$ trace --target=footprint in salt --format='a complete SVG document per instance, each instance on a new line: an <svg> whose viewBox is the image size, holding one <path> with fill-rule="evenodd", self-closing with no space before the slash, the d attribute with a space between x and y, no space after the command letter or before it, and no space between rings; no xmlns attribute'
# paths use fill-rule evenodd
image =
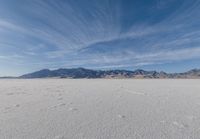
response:
<svg viewBox="0 0 200 139"><path fill-rule="evenodd" d="M60 94L59 92L58 96L62 96L61 92Z"/></svg>
<svg viewBox="0 0 200 139"><path fill-rule="evenodd" d="M5 107L4 110L3 114L4 113L8 113L11 109L11 107Z"/></svg>
<svg viewBox="0 0 200 139"><path fill-rule="evenodd" d="M51 106L50 109L56 109L57 107L57 105L53 106Z"/></svg>
<svg viewBox="0 0 200 139"><path fill-rule="evenodd" d="M167 123L165 122L167 121L163 120L161 121L160 122L160 123L165 124Z"/></svg>
<svg viewBox="0 0 200 139"><path fill-rule="evenodd" d="M70 107L68 110L71 111L77 111L79 109Z"/></svg>
<svg viewBox="0 0 200 139"><path fill-rule="evenodd" d="M62 99L64 98L60 97L56 100L64 100Z"/></svg>
<svg viewBox="0 0 200 139"><path fill-rule="evenodd" d="M186 128L189 126L187 124L183 124L179 123L176 121L175 121L171 123L173 124L173 125L181 129Z"/></svg>
<svg viewBox="0 0 200 139"><path fill-rule="evenodd" d="M3 109L8 110L12 107L6 107Z"/></svg>
<svg viewBox="0 0 200 139"><path fill-rule="evenodd" d="M21 105L18 104L14 105L14 107L21 107L19 106Z"/></svg>
<svg viewBox="0 0 200 139"><path fill-rule="evenodd" d="M4 113L6 113L15 109L13 107L17 108L20 107L20 104L16 104L11 107L5 107L4 110L5 110Z"/></svg>
<svg viewBox="0 0 200 139"><path fill-rule="evenodd" d="M67 104L64 103L62 103L57 106L65 106Z"/></svg>
<svg viewBox="0 0 200 139"><path fill-rule="evenodd" d="M118 98L122 98L122 94L118 94L117 97Z"/></svg>
<svg viewBox="0 0 200 139"><path fill-rule="evenodd" d="M7 93L5 94L9 96L14 95L14 93Z"/></svg>
<svg viewBox="0 0 200 139"><path fill-rule="evenodd" d="M192 121L196 119L196 116L190 115L185 117L190 121Z"/></svg>
<svg viewBox="0 0 200 139"><path fill-rule="evenodd" d="M56 135L54 139L65 139L64 136L62 136L58 135L57 137Z"/></svg>
<svg viewBox="0 0 200 139"><path fill-rule="evenodd" d="M119 113L118 117L124 119L125 117L125 115L120 115Z"/></svg>
<svg viewBox="0 0 200 139"><path fill-rule="evenodd" d="M63 103L61 103L54 106L51 106L50 109L55 109L59 107L63 107L67 104Z"/></svg>

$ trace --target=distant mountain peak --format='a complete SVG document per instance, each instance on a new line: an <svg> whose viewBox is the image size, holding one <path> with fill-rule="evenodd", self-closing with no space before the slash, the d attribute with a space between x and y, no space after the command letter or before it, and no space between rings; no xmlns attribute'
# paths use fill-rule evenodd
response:
<svg viewBox="0 0 200 139"><path fill-rule="evenodd" d="M42 71L52 71L49 69L41 69L43 70L39 70Z"/></svg>

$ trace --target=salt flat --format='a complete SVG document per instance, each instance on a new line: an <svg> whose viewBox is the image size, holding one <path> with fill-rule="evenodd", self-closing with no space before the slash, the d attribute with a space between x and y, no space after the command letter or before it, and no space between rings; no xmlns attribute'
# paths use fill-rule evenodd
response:
<svg viewBox="0 0 200 139"><path fill-rule="evenodd" d="M109 79L80 79L75 80L71 79L32 79L28 80L22 79L0 80L0 139L200 139L200 80L155 80Z"/></svg>

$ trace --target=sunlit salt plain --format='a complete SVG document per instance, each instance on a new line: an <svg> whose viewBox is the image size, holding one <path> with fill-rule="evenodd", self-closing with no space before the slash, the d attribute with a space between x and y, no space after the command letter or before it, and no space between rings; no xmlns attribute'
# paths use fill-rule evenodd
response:
<svg viewBox="0 0 200 139"><path fill-rule="evenodd" d="M17 80L0 80L0 139L200 139L200 80L143 80L121 79L80 79L75 80L71 79L30 79L25 80L21 79Z"/></svg>

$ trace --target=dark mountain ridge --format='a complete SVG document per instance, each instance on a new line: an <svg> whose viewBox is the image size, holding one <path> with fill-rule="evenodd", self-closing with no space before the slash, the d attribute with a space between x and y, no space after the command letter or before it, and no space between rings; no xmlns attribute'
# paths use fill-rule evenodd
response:
<svg viewBox="0 0 200 139"><path fill-rule="evenodd" d="M162 72L152 71L147 71L140 69L134 70L136 71L122 70L94 70L82 68L76 68L66 69L60 68L62 69L53 70L45 69L31 73L20 76L19 78L200 78L200 69L194 69L186 72L180 73L168 73L161 71Z"/></svg>

